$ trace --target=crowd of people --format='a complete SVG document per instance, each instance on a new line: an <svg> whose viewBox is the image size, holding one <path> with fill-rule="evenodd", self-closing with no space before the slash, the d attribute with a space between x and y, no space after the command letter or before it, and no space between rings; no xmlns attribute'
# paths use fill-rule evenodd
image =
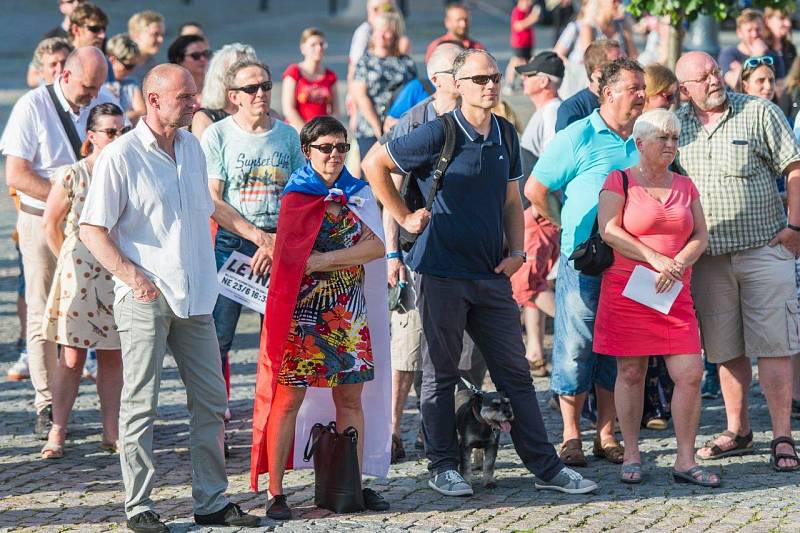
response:
<svg viewBox="0 0 800 533"><path fill-rule="evenodd" d="M255 527L259 521L227 498L225 423L230 420L230 355L243 303L219 292L217 273L234 257L247 256L251 275L269 279L254 395L251 486L269 473L268 517L292 519L283 474L302 459L300 441L315 423L335 422L358 435L357 459L363 473L380 476L407 455L400 428L411 387L416 387L421 419L416 443L428 459L429 488L447 496L473 495L472 479L464 475L455 412L456 389L479 390L488 378L514 409L510 437L536 488L584 495L600 488L576 469L588 467L582 439L583 417L594 424L593 456L620 465L620 483L641 484L647 477L639 450L641 428L666 431L671 418L678 449L669 475L677 482L717 488L723 481L707 462L755 452L747 401L755 363L771 419L770 466L781 473L800 470L790 420L800 417L800 323L798 315L800 236L800 125L793 125L800 101L800 67L787 11L743 9L736 20L737 42L714 58L703 52L685 52L673 67L665 64L668 22L648 15L635 22L617 0L561 2L553 8L559 33L552 49L534 53L542 5L518 0L509 14L511 59L504 73L491 51L470 35L470 9L462 3L445 2L444 34L427 44L424 69L417 70L401 11L393 0L367 0L367 19L354 31L345 81L325 66L326 36L319 28L306 28L299 37L299 60L283 70L280 111L272 105L273 71L249 44L235 42L213 51L200 23L185 22L159 62L166 31L164 16L149 10L132 15L126 33L107 38L108 17L99 6L80 0L59 0L64 20L37 45L26 77L31 89L16 102L0 140L7 182L18 205L20 357L8 372L9 379L31 379L42 460L63 458L71 410L86 371L96 380L103 421L102 448L120 456L127 522L131 531L168 531L150 497L155 475L153 438L163 362L168 350L176 361L188 400L195 523ZM722 392L725 408L724 430L696 450L702 397L715 398ZM556 447L549 442L532 377L549 377L550 404L562 414L562 440ZM525 126L502 95L526 94L535 111ZM391 504L371 488L360 488L366 509L385 512ZM552 354L543 345L549 317L553 322ZM611 254L608 264L592 269L604 250ZM645 34L645 48L637 52L636 32Z"/></svg>

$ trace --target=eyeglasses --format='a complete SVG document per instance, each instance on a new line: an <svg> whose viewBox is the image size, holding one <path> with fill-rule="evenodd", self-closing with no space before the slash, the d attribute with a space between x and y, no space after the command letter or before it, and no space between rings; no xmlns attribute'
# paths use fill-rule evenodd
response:
<svg viewBox="0 0 800 533"><path fill-rule="evenodd" d="M115 128L111 128L96 130L91 130L97 133L103 133L112 139L131 131L131 126L126 126L120 129Z"/></svg>
<svg viewBox="0 0 800 533"><path fill-rule="evenodd" d="M713 77L714 78L718 79L722 78L722 71L717 67L708 72L705 76L698 79L692 80L685 80L681 83L708 83L709 79Z"/></svg>
<svg viewBox="0 0 800 533"><path fill-rule="evenodd" d="M84 3L85 0L60 0L60 4L71 4L80 3L78 4Z"/></svg>
<svg viewBox="0 0 800 533"><path fill-rule="evenodd" d="M454 73L451 68L450 70L443 70L434 72L433 75L446 74L453 76L454 74Z"/></svg>
<svg viewBox="0 0 800 533"><path fill-rule="evenodd" d="M350 143L323 143L325 144L313 145L309 145L309 147L314 148L325 154L331 154L335 148L339 153L345 153L349 152L351 146Z"/></svg>
<svg viewBox="0 0 800 533"><path fill-rule="evenodd" d="M185 55L184 57L191 57L193 60L198 61L202 59L202 58L209 59L212 57L212 50L205 50L200 52L193 52Z"/></svg>
<svg viewBox="0 0 800 533"><path fill-rule="evenodd" d="M241 91L249 95L256 95L260 88L264 93L270 91L273 85L271 81L266 81L261 83L248 85L241 87L236 88L232 88L229 90L237 91Z"/></svg>
<svg viewBox="0 0 800 533"><path fill-rule="evenodd" d="M482 86L487 85L489 81L493 82L494 84L498 84L503 76L499 73L488 75L477 75L459 78L457 80L464 80L469 79L474 83Z"/></svg>
<svg viewBox="0 0 800 533"><path fill-rule="evenodd" d="M743 66L744 69L753 69L761 65L765 65L770 67L774 67L774 61L773 57L765 55L766 56L751 57L744 61Z"/></svg>
<svg viewBox="0 0 800 533"><path fill-rule="evenodd" d="M106 32L106 26L100 25L86 25L84 27L94 34L97 34Z"/></svg>

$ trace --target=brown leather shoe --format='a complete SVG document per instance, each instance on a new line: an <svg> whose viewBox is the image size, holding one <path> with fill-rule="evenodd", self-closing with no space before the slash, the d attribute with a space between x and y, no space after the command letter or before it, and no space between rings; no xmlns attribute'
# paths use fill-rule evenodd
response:
<svg viewBox="0 0 800 533"><path fill-rule="evenodd" d="M581 440L576 438L565 441L561 446L559 456L563 463L568 466L581 467L586 467L588 463L586 458L582 450L582 444Z"/></svg>
<svg viewBox="0 0 800 533"><path fill-rule="evenodd" d="M624 447L615 439L609 439L602 442L598 439L595 439L593 447L593 455L597 458L602 458L614 464L622 464L624 459Z"/></svg>

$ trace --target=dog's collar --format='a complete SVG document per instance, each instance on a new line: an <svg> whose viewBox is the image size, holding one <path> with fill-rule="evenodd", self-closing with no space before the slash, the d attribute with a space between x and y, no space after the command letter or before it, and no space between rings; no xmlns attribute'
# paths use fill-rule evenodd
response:
<svg viewBox="0 0 800 533"><path fill-rule="evenodd" d="M483 418L478 407L478 402L481 398L481 395L475 395L471 402L471 407L473 415L477 420L481 423L487 424L495 435L496 437L500 435L501 430L493 424Z"/></svg>

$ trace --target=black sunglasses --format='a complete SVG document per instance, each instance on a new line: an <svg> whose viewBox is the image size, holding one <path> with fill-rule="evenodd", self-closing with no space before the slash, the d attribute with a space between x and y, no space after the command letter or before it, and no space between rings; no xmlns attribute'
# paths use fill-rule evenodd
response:
<svg viewBox="0 0 800 533"><path fill-rule="evenodd" d="M106 26L98 25L86 25L84 27L94 34L97 34L102 33L106 31Z"/></svg>
<svg viewBox="0 0 800 533"><path fill-rule="evenodd" d="M120 135L122 135L132 130L130 126L126 126L120 129L114 128L101 129L97 130L91 130L99 133L103 133L110 138L114 138Z"/></svg>
<svg viewBox="0 0 800 533"><path fill-rule="evenodd" d="M313 145L309 145L309 147L314 148L325 154L331 154L335 148L339 153L345 153L349 152L351 145L350 143L323 143L325 144Z"/></svg>
<svg viewBox="0 0 800 533"><path fill-rule="evenodd" d="M137 64L129 64L120 62L121 65L127 70L132 70L136 68L137 66Z"/></svg>
<svg viewBox="0 0 800 533"><path fill-rule="evenodd" d="M251 95L255 95L258 91L260 89L265 92L271 91L273 85L271 81L266 81L261 83L248 85L241 87L236 88L232 88L229 90L237 91L241 91L247 94Z"/></svg>
<svg viewBox="0 0 800 533"><path fill-rule="evenodd" d="M212 55L212 51L210 50L205 50L201 52L195 52L187 54L186 53L184 57L191 57L193 60L198 61L203 58L210 59Z"/></svg>
<svg viewBox="0 0 800 533"><path fill-rule="evenodd" d="M482 86L488 84L489 81L492 81L495 85L499 83L502 77L500 73L497 73L489 75L477 75L466 77L458 78L458 80L465 80L469 79L474 83Z"/></svg>

